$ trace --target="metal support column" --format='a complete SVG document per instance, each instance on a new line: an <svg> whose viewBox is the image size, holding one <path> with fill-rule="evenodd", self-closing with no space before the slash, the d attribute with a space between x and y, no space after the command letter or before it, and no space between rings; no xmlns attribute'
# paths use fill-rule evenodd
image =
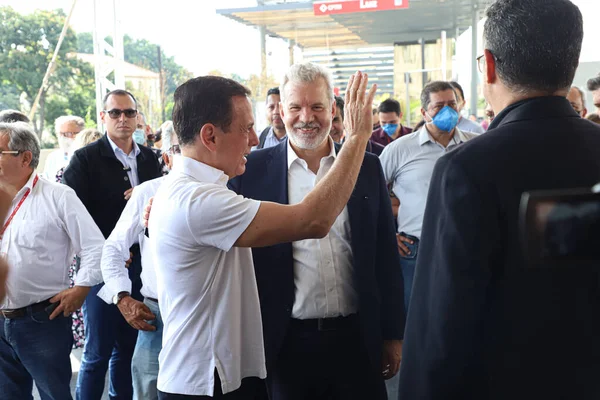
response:
<svg viewBox="0 0 600 400"><path fill-rule="evenodd" d="M294 54L295 44L295 40L291 39L290 39L288 43L289 57L289 64L290 66L294 64Z"/></svg>
<svg viewBox="0 0 600 400"><path fill-rule="evenodd" d="M472 1L473 6L472 11L472 40L471 63L471 82L470 105L470 114L477 115L478 93L478 80L477 59L478 43L478 12L477 5Z"/></svg>
<svg viewBox="0 0 600 400"><path fill-rule="evenodd" d="M423 38L419 39L419 40L421 47L421 69L425 71L426 66L425 57L425 40L426 39ZM427 72L423 72L422 75L422 87L424 88L427 82Z"/></svg>
<svg viewBox="0 0 600 400"><path fill-rule="evenodd" d="M446 31L442 31L441 34L441 56L442 80L446 81L447 79L447 36Z"/></svg>

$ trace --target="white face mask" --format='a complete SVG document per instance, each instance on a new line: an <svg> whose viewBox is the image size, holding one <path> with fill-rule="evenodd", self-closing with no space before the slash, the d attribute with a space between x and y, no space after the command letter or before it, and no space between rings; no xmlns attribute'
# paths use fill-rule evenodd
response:
<svg viewBox="0 0 600 400"><path fill-rule="evenodd" d="M58 140L59 148L65 153L69 153L74 141L74 138L68 138L61 135L58 136Z"/></svg>

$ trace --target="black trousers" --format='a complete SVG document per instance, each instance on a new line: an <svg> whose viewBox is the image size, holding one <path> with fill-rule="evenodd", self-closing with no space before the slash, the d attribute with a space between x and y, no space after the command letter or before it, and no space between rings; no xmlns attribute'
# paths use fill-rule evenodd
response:
<svg viewBox="0 0 600 400"><path fill-rule="evenodd" d="M214 397L201 395L202 396L164 393L158 390L158 400L190 400L213 399L240 400L266 400L266 390L264 380L257 377L249 377L242 379L241 387L234 391L224 394L222 393L220 377L215 369L215 382Z"/></svg>
<svg viewBox="0 0 600 400"><path fill-rule="evenodd" d="M339 323L319 325L317 320L306 321L292 320L277 361L267 376L267 387L270 400L386 400L387 395L380 365L374 367L368 355L360 330L358 316L354 315L345 318Z"/></svg>

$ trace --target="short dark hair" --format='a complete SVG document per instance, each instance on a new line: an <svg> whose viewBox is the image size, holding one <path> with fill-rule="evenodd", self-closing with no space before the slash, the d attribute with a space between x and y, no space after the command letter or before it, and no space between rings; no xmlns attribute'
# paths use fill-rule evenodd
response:
<svg viewBox="0 0 600 400"><path fill-rule="evenodd" d="M460 96L463 100L463 102L465 98L464 94L464 91L462 87L458 82L454 81L449 81L450 85L454 88L456 94L460 93Z"/></svg>
<svg viewBox="0 0 600 400"><path fill-rule="evenodd" d="M174 105L172 117L174 127L182 146L194 143L197 136L204 125L210 122L227 133L233 118L232 98L236 96L248 96L252 93L246 87L231 79L215 76L203 76L188 80L177 88L174 94Z"/></svg>
<svg viewBox="0 0 600 400"><path fill-rule="evenodd" d="M275 88L270 88L267 93L267 100L270 95L276 95L280 96L280 91L279 87L273 87Z"/></svg>
<svg viewBox="0 0 600 400"><path fill-rule="evenodd" d="M111 91L104 96L103 101L103 107L106 107L106 104L109 97L114 95L115 96L130 96L133 100L137 109L137 101L134 95L128 91L126 90L120 89L116 89L112 91Z"/></svg>
<svg viewBox="0 0 600 400"><path fill-rule="evenodd" d="M401 110L400 104L397 100L389 98L388 98L381 103L378 108L378 112L381 113L387 113L392 112L396 113L399 117Z"/></svg>
<svg viewBox="0 0 600 400"><path fill-rule="evenodd" d="M8 123L21 122L30 123L30 121L28 117L23 113L19 111L11 109L7 109L0 112L0 122Z"/></svg>
<svg viewBox="0 0 600 400"><path fill-rule="evenodd" d="M596 77L592 78L587 81L587 89L590 91L595 91L599 89L600 89L600 74Z"/></svg>
<svg viewBox="0 0 600 400"><path fill-rule="evenodd" d="M431 94L450 90L454 92L456 97L456 92L453 86L449 82L443 81L434 81L429 83L423 88L420 99L421 103L421 107L427 111L429 105L431 101Z"/></svg>
<svg viewBox="0 0 600 400"><path fill-rule="evenodd" d="M336 108L340 110L340 114L343 122L344 119L344 109L345 103L343 98L339 96L335 96L335 98Z"/></svg>
<svg viewBox="0 0 600 400"><path fill-rule="evenodd" d="M493 55L496 61L496 72L504 85L514 91L525 93L532 91L539 91L550 94L560 90L568 89L571 85L579 62L583 36L583 22L580 10L569 0L497 0L486 11L487 20L485 24L483 37L485 46Z"/></svg>

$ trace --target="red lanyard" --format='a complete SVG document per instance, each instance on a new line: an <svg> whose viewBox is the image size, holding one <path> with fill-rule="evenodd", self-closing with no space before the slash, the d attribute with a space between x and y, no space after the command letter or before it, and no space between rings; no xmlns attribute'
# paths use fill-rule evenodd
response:
<svg viewBox="0 0 600 400"><path fill-rule="evenodd" d="M32 190L28 188L27 190L20 201L7 220L2 229L0 232L0 240L2 240L5 232L14 217ZM32 187L33 189L38 181L38 176L36 175L33 181Z"/></svg>

